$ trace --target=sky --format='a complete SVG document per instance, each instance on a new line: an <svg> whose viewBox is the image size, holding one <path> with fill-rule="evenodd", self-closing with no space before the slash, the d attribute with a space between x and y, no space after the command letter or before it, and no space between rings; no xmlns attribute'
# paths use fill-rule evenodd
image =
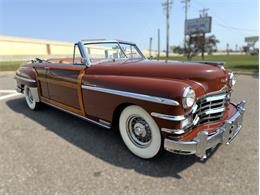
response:
<svg viewBox="0 0 260 195"><path fill-rule="evenodd" d="M9 35L13 36L66 41L71 41L75 42L82 39L93 39L97 38L118 39L134 42L142 49L149 49L149 37L153 38L152 49L157 50L157 30L159 27L161 34L161 50L165 49L166 41L166 16L161 4L166 0L0 0L0 35ZM247 36L258 35L258 25L259 21L258 12L258 0L191 0L188 12L188 19L199 17L199 9L208 8L208 15L212 17L212 32L207 35L214 34L220 42L217 46L220 49L225 49L227 42L233 50L237 44L240 47L246 44L243 39ZM184 9L181 0L172 0L173 2L170 14L170 45L182 45L184 34Z"/></svg>

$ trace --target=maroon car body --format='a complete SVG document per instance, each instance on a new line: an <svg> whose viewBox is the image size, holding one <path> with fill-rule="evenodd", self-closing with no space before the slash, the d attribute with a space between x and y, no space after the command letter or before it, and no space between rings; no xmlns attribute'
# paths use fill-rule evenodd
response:
<svg viewBox="0 0 260 195"><path fill-rule="evenodd" d="M202 62L198 63L190 62L166 61L157 61L147 60L141 53L142 58L131 58L105 61L98 63L92 64L88 58L87 50L83 46L89 42L77 42L74 47L79 48L81 56L72 58L52 59L45 61L37 61L23 65L16 71L17 90L22 93L26 87L30 89L31 96L37 103L42 102L63 110L107 128L118 127L120 115L125 108L131 105L136 105L142 108L149 113L159 128L162 138L162 147L169 151L182 154L195 154L201 158L205 158L207 150L213 148L220 143L228 143L237 135L241 128L242 119L245 108L245 102L243 101L236 105L230 102L232 87L235 81L233 73L223 67L223 64L214 62ZM191 88L195 93L195 99L193 104L189 107L183 105L184 97L184 91ZM184 129L182 126L182 121L189 118L189 123ZM104 42L115 43L112 41L100 41Z"/></svg>

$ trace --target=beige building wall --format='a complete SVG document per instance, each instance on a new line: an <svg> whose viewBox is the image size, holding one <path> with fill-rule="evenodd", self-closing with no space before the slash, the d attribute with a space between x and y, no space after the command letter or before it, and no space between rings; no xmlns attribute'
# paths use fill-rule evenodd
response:
<svg viewBox="0 0 260 195"><path fill-rule="evenodd" d="M0 34L0 61L6 61L25 60L29 60L33 59L37 57L45 59L51 58L62 57L71 57L73 54L73 49L74 43L71 42L57 41L40 39L22 38L10 36L1 36ZM149 51L145 50L143 50L144 55L148 57L149 57ZM152 56L155 57L157 56L157 52L152 51ZM160 54L161 56L165 56L165 52L161 52ZM174 54L170 54L171 56Z"/></svg>
<svg viewBox="0 0 260 195"><path fill-rule="evenodd" d="M37 57L47 58L61 56L72 56L73 52L73 43L69 42L54 41L48 40L35 39L25 38L21 38L9 36L0 36L0 61L11 60L28 60Z"/></svg>

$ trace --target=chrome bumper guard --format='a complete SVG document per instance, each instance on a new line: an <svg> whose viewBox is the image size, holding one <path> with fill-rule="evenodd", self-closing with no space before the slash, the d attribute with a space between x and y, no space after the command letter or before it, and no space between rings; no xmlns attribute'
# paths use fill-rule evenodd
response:
<svg viewBox="0 0 260 195"><path fill-rule="evenodd" d="M16 88L16 92L21 93L23 92L22 87L19 85L17 85Z"/></svg>
<svg viewBox="0 0 260 195"><path fill-rule="evenodd" d="M237 111L230 119L226 120L224 124L211 135L210 134L209 136L207 131L201 131L196 138L191 141L183 141L173 140L166 138L164 141L164 148L169 151L171 152L185 154L194 154L200 158L203 159L207 158L206 151L209 149L216 147L220 143L224 144L228 144L237 136L241 129L242 125L242 121L245 110L245 101L241 101L240 103L236 105Z"/></svg>

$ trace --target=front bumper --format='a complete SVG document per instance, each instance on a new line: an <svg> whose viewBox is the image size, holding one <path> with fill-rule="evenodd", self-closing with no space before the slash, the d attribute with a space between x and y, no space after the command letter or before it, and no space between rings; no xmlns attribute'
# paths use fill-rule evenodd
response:
<svg viewBox="0 0 260 195"><path fill-rule="evenodd" d="M185 154L194 154L199 157L203 159L207 157L205 152L209 149L216 147L219 143L228 144L237 136L241 129L242 125L242 121L245 110L245 101L241 101L240 103L236 105L236 109L237 109L236 113L230 118L224 122L224 124L211 135L210 134L209 136L207 131L202 131L198 134L196 138L190 141L171 140L171 139L166 138L164 141L164 148L169 151L171 152Z"/></svg>

